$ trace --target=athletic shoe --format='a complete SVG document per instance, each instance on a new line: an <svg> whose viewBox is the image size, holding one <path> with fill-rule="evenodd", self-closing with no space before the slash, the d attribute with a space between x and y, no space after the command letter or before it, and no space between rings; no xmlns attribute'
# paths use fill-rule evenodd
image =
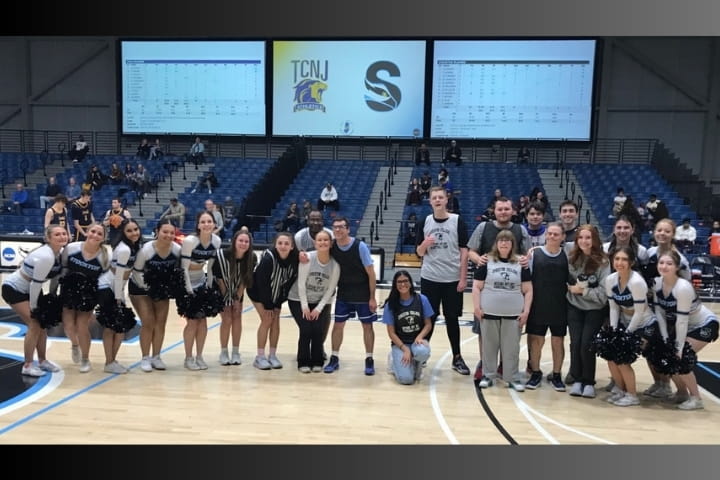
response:
<svg viewBox="0 0 720 480"><path fill-rule="evenodd" d="M200 368L193 357L187 357L184 362L184 367L189 370L194 371L200 370Z"/></svg>
<svg viewBox="0 0 720 480"><path fill-rule="evenodd" d="M659 386L649 395L655 398L665 398L670 397L673 393L672 388L669 383L661 382Z"/></svg>
<svg viewBox="0 0 720 480"><path fill-rule="evenodd" d="M676 393L670 396L663 399L663 401L668 403L675 404L681 404L688 400L690 398L689 394L676 392Z"/></svg>
<svg viewBox="0 0 720 480"><path fill-rule="evenodd" d="M166 366L159 355L156 355L150 359L151 366L153 369L160 370L166 370Z"/></svg>
<svg viewBox="0 0 720 480"><path fill-rule="evenodd" d="M45 375L46 373L45 371L36 366L32 364L28 367L23 366L21 372L22 375L34 377L40 377Z"/></svg>
<svg viewBox="0 0 720 480"><path fill-rule="evenodd" d="M683 410L689 410L704 409L703 400L698 397L691 396L689 399L679 404L676 408Z"/></svg>
<svg viewBox="0 0 720 480"><path fill-rule="evenodd" d="M202 356L198 355L195 360L196 365L197 365L200 370L205 370L209 369L207 364L204 360Z"/></svg>
<svg viewBox="0 0 720 480"><path fill-rule="evenodd" d="M242 364L241 357L240 353L232 353L231 356L230 363L233 365L240 365Z"/></svg>
<svg viewBox="0 0 720 480"><path fill-rule="evenodd" d="M43 361L39 363L38 367L42 370L46 372L56 373L60 371L61 371L61 367L53 362L46 359L46 360Z"/></svg>
<svg viewBox="0 0 720 480"><path fill-rule="evenodd" d="M629 393L625 393L625 395L613 402L614 405L623 407L639 405L640 401L638 397Z"/></svg>
<svg viewBox="0 0 720 480"><path fill-rule="evenodd" d="M72 362L75 364L80 364L81 362L81 353L80 349L78 345L75 345L71 346L71 354Z"/></svg>
<svg viewBox="0 0 720 480"><path fill-rule="evenodd" d="M423 366L423 362L418 362L416 361L414 362L415 366L415 371L414 378L417 382L418 381L422 379L424 375L423 372L424 368Z"/></svg>
<svg viewBox="0 0 720 480"><path fill-rule="evenodd" d="M611 392L615 386L615 383L613 379L610 379L610 381L606 386L602 387L602 389L608 392Z"/></svg>
<svg viewBox="0 0 720 480"><path fill-rule="evenodd" d="M535 371L537 372L532 372L532 373L529 379L525 384L525 387L529 389L534 390L538 388L541 384L542 380L542 372L540 371Z"/></svg>
<svg viewBox="0 0 720 480"><path fill-rule="evenodd" d="M567 385L571 385L575 383L576 383L576 381L572 374L568 373L565 378L564 383Z"/></svg>
<svg viewBox="0 0 720 480"><path fill-rule="evenodd" d="M140 369L144 372L151 372L153 368L151 362L150 357L143 357L141 360L140 365Z"/></svg>
<svg viewBox="0 0 720 480"><path fill-rule="evenodd" d="M311 368L308 366L302 366L297 369L302 373L307 373L305 374L311 373Z"/></svg>
<svg viewBox="0 0 720 480"><path fill-rule="evenodd" d="M587 398L594 398L596 397L596 393L593 385L585 385L583 388L582 393L582 397Z"/></svg>
<svg viewBox="0 0 720 480"><path fill-rule="evenodd" d="M271 354L268 358L268 361L272 369L281 369L283 366L275 354Z"/></svg>
<svg viewBox="0 0 720 480"><path fill-rule="evenodd" d="M86 359L87 360L82 360L81 363L79 370L80 373L86 373L90 371L91 370L91 366L90 361Z"/></svg>
<svg viewBox="0 0 720 480"><path fill-rule="evenodd" d="M490 387L494 385L494 383L493 379L483 376L478 383L479 388L486 388Z"/></svg>
<svg viewBox="0 0 720 480"><path fill-rule="evenodd" d="M312 370L313 373L319 373L323 371L323 367L321 366L313 366L311 370Z"/></svg>
<svg viewBox="0 0 720 480"><path fill-rule="evenodd" d="M104 367L104 372L114 374L124 374L126 373L126 369L116 362L111 362L110 364L106 364Z"/></svg>
<svg viewBox="0 0 720 480"><path fill-rule="evenodd" d="M613 403L621 398L625 395L625 392L615 385L611 391L611 395L605 400L609 403Z"/></svg>
<svg viewBox="0 0 720 480"><path fill-rule="evenodd" d="M365 361L365 365L364 374L368 376L371 376L375 374L374 361L372 357L366 357Z"/></svg>
<svg viewBox="0 0 720 480"><path fill-rule="evenodd" d="M570 387L569 395L572 396L578 397L582 396L583 390L583 385L578 382L574 383L573 383L571 389Z"/></svg>
<svg viewBox="0 0 720 480"><path fill-rule="evenodd" d="M461 356L458 355L453 361L452 368L452 369L456 371L462 375L469 375L470 371L466 364Z"/></svg>
<svg viewBox="0 0 720 480"><path fill-rule="evenodd" d="M552 378L551 382L552 386L555 391L562 392L566 391L566 386L563 382L560 373L555 373Z"/></svg>
<svg viewBox="0 0 720 480"><path fill-rule="evenodd" d="M254 367L261 370L270 370L272 367L268 359L263 356L257 355L254 360L253 365Z"/></svg>
<svg viewBox="0 0 720 480"><path fill-rule="evenodd" d="M219 363L226 366L231 364L229 356L227 350L221 350L221 352L219 356Z"/></svg>
<svg viewBox="0 0 720 480"><path fill-rule="evenodd" d="M508 383L508 388L512 388L514 390L518 392L524 392L525 390L525 386L522 382L514 380Z"/></svg>
<svg viewBox="0 0 720 480"><path fill-rule="evenodd" d="M645 390L643 391L643 395L652 396L655 391L661 386L661 382L657 381L655 381L652 385Z"/></svg>
<svg viewBox="0 0 720 480"><path fill-rule="evenodd" d="M334 372L339 369L339 358L335 355L331 355L329 362L325 366L323 370L324 372L329 374Z"/></svg>

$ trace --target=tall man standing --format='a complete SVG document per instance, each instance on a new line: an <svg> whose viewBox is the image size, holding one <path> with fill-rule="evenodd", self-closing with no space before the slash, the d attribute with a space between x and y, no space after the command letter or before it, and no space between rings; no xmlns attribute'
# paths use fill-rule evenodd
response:
<svg viewBox="0 0 720 480"><path fill-rule="evenodd" d="M460 333L458 320L462 310L463 293L467 285L468 239L467 226L459 215L449 213L446 208L448 199L445 189L441 187L433 187L430 192L430 203L434 212L419 222L418 231L423 233L418 238L416 253L423 259L421 269L421 291L428 299L434 311L432 319L433 328L425 339L430 341L441 303L448 337L453 355L452 368L462 375L469 375L470 371L460 353Z"/></svg>
<svg viewBox="0 0 720 480"><path fill-rule="evenodd" d="M340 277L338 283L337 299L335 305L335 314L331 337L332 345L332 354L328 363L324 368L324 373L332 373L339 368L339 350L342 343L345 324L350 315L356 314L362 325L364 345L366 350L365 368L364 375L374 375L375 371L373 358L374 342L373 323L376 319L377 302L375 298L376 278L372 259L369 248L366 243L349 236L349 221L344 217L339 216L334 218L332 224L335 240L331 249L331 254L340 266Z"/></svg>

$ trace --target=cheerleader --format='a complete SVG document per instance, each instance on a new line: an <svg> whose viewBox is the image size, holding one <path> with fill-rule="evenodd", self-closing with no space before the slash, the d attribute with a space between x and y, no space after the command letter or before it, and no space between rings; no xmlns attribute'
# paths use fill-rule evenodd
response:
<svg viewBox="0 0 720 480"><path fill-rule="evenodd" d="M39 377L44 375L48 372L60 372L60 367L46 358L47 331L43 327L37 317L38 300L40 296L44 282L50 280L50 294L54 293L57 288L57 280L62 268L60 257L62 248L67 245L69 237L66 227L59 225L50 225L45 231L45 244L35 249L28 254L19 268L5 279L2 286L2 297L27 325L27 330L24 340L24 362L21 372L24 376ZM33 357L36 350L38 357L38 364L34 366Z"/></svg>
<svg viewBox="0 0 720 480"><path fill-rule="evenodd" d="M169 309L169 299L174 296L172 280L177 278L180 264L181 250L180 246L174 242L176 230L168 218L158 221L155 231L155 240L145 243L139 251L133 266L133 273L128 283L128 291L131 302L141 321L140 336L141 359L140 368L145 373L155 370L165 370L166 366L160 356L164 339Z"/></svg>
<svg viewBox="0 0 720 480"><path fill-rule="evenodd" d="M619 322L623 325L627 333L636 332L646 339L656 335L655 324L655 318L652 312L648 307L647 296L647 284L642 276L638 272L633 270L636 259L634 249L630 245L617 247L612 257L612 264L615 271L606 277L605 288L609 303L609 322L612 329L617 329ZM619 363L609 360L608 364L614 384L607 401L617 406L628 406L639 405L640 401L637 395L635 373L631 364L627 363Z"/></svg>
<svg viewBox="0 0 720 480"><path fill-rule="evenodd" d="M185 289L188 296L187 305L178 307L178 312L186 318L186 325L183 332L183 337L186 357L184 363L185 368L192 370L206 370L208 367L202 355L207 334L207 312L193 308L200 303L205 303L213 284L213 278L212 267L221 243L220 237L212 232L216 227L216 223L212 213L204 210L196 216L196 233L188 235L183 240L181 251L181 266L183 270L185 283ZM193 358L193 344L196 348L196 356ZM207 287L205 291L199 291L203 286ZM207 272L203 269L207 265Z"/></svg>
<svg viewBox="0 0 720 480"><path fill-rule="evenodd" d="M716 315L701 303L692 284L679 276L681 270L681 256L675 249L660 255L657 267L661 276L655 280L654 293L655 312L662 331L666 328L670 338L674 341L677 357L682 359L686 341L694 353L698 353L709 343L717 340L719 323ZM684 410L692 410L704 408L694 373L691 368L687 373L681 372L671 377L677 388L673 401L678 404L678 408Z"/></svg>
<svg viewBox="0 0 720 480"><path fill-rule="evenodd" d="M98 300L97 295L98 279L110 266L110 254L105 244L105 230L102 225L95 223L88 227L86 240L71 243L63 250L62 255L63 272L61 282L61 297L63 301L63 309L62 318L64 330L67 337L71 341L73 362L80 365L79 371L84 374L91 370L89 355L91 340L89 323Z"/></svg>
<svg viewBox="0 0 720 480"><path fill-rule="evenodd" d="M222 365L241 365L239 347L242 330L242 318L244 291L252 285L253 272L257 262L257 258L253 250L253 244L252 237L246 227L242 227L233 236L229 247L225 249L219 249L217 258L213 265L213 274L217 280L221 292L223 296L225 308L221 311L220 338L221 351L218 362ZM228 342L232 334L232 355L228 355Z"/></svg>
<svg viewBox="0 0 720 480"><path fill-rule="evenodd" d="M99 323L105 327L103 331L103 345L106 359L104 371L108 373L121 374L127 373L128 368L117 362L117 354L127 331L134 327L135 323L134 315L131 310L125 308L125 286L132 271L133 265L140 247L141 234L139 224L133 218L124 221L120 228L120 234L112 244L111 268L101 275L98 282L98 294L100 309L96 316Z"/></svg>
<svg viewBox="0 0 720 480"><path fill-rule="evenodd" d="M282 368L282 364L277 357L276 353L279 337L279 318L281 306L287 299L290 288L297 278L298 264L298 254L294 246L293 234L286 232L280 232L275 237L272 248L264 251L259 263L255 270L252 287L247 289L247 293L260 317L260 324L257 331L257 354L253 363L254 367L261 370L278 369ZM265 356L265 347L269 339L269 356Z"/></svg>

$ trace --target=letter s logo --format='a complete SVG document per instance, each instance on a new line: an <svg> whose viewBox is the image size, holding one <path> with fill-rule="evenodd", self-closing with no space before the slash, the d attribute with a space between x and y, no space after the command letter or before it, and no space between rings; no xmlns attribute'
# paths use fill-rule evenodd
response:
<svg viewBox="0 0 720 480"><path fill-rule="evenodd" d="M400 77L400 71L398 66L391 62L387 61L379 61L370 65L366 71L365 86L369 92L364 97L367 104L371 109L380 112L385 112L394 110L399 106L401 99L401 92L397 85L380 79L377 74L382 71L386 72L392 77Z"/></svg>

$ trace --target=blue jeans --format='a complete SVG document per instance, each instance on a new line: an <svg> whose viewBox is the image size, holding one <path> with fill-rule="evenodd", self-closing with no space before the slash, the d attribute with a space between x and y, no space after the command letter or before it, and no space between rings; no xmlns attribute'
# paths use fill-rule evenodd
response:
<svg viewBox="0 0 720 480"><path fill-rule="evenodd" d="M395 377L400 384L407 385L413 384L415 380L417 369L423 368L419 365L428 360L430 356L430 347L426 344L421 344L414 343L405 345L411 349L412 360L408 365L402 363L403 354L403 350L399 347L393 344L391 352L392 354L392 367Z"/></svg>

